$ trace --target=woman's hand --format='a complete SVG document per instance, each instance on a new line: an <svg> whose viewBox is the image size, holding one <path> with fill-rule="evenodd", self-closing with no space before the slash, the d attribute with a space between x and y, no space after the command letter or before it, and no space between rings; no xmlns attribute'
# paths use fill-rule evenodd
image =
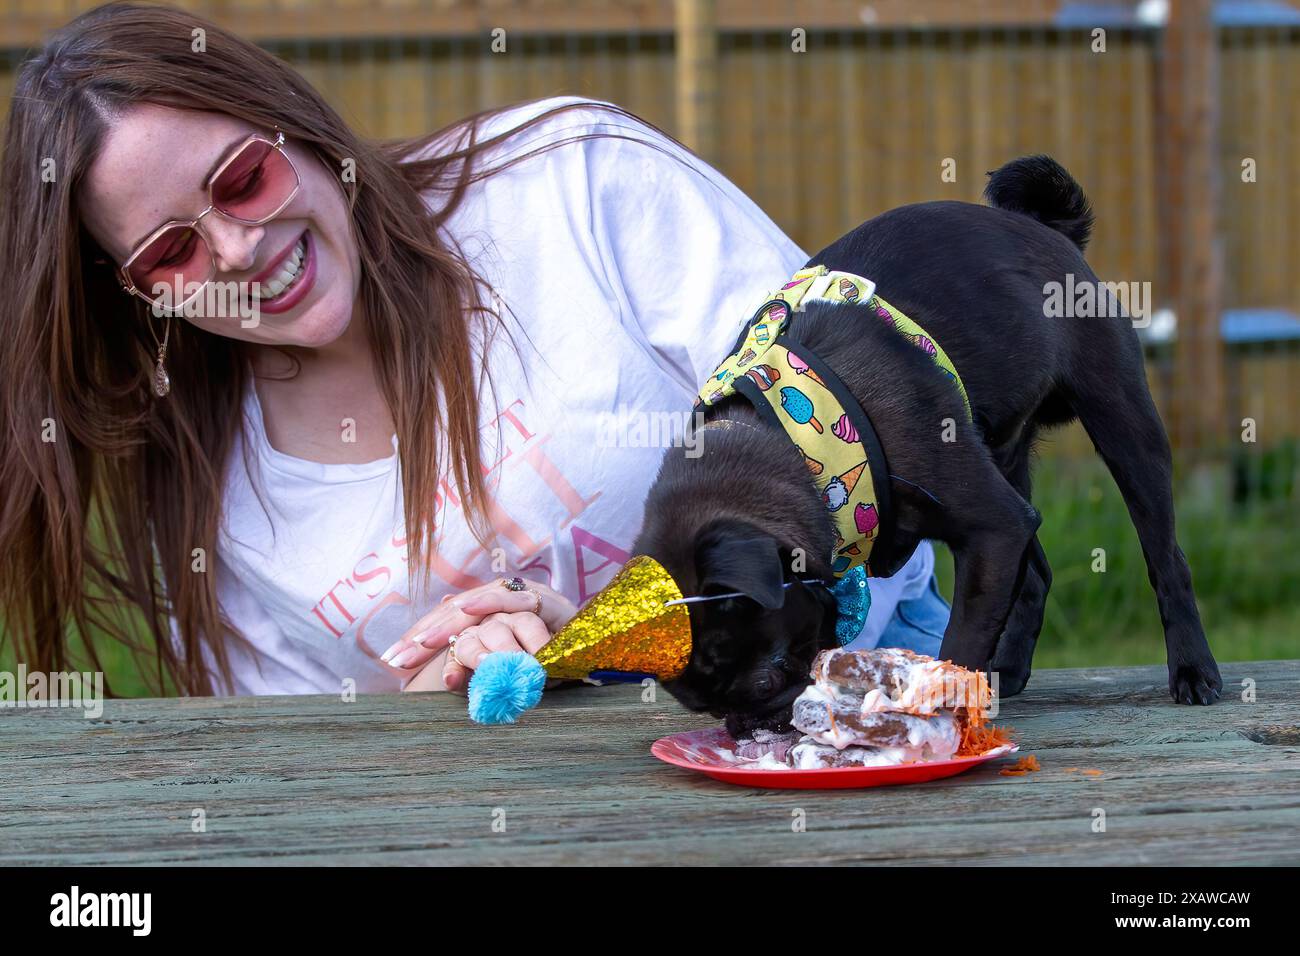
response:
<svg viewBox="0 0 1300 956"><path fill-rule="evenodd" d="M522 650L535 654L577 611L563 595L537 582L525 582L529 590L515 592L505 588L499 579L457 595L444 597L442 603L419 621L380 658L390 666L409 673L419 670L401 689L408 691L445 689L460 690L467 686L469 675L487 653L503 650ZM445 652L452 637L456 638L454 658Z"/></svg>

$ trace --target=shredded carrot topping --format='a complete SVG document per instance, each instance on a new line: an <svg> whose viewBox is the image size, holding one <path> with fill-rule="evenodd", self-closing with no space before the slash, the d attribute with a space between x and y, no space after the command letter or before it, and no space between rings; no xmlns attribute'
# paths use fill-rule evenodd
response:
<svg viewBox="0 0 1300 956"><path fill-rule="evenodd" d="M1002 769L999 773L1004 776L1023 776L1031 772L1039 771L1041 768L1036 758L1033 754L1028 756L1021 758L1011 767Z"/></svg>
<svg viewBox="0 0 1300 956"><path fill-rule="evenodd" d="M954 711L961 728L961 740L955 757L980 756L998 747L1012 743L1013 728L994 726L988 722L983 709L991 698L991 690L982 672L965 672L961 675L966 682L966 689L963 698L971 705L955 707Z"/></svg>
<svg viewBox="0 0 1300 956"><path fill-rule="evenodd" d="M977 711L972 714L971 718L963 722L961 741L955 756L962 757L981 755L997 747L1012 743L1011 734L1014 729L1007 727L999 727L985 723Z"/></svg>

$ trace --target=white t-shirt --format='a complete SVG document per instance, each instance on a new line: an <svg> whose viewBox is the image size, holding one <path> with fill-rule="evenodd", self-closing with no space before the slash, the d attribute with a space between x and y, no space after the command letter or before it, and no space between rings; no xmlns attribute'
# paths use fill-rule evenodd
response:
<svg viewBox="0 0 1300 956"><path fill-rule="evenodd" d="M349 677L361 692L396 692L410 675L381 664L377 658L445 594L493 580L493 557L524 578L544 581L580 606L605 584L626 559L642 522L643 502L668 442L681 439L665 422L686 419L698 387L721 360L762 296L804 265L808 257L740 190L712 168L663 137L618 115L584 107L549 119L486 158L490 163L557 139L598 129L656 142L703 174L646 145L617 138L588 139L554 148L472 186L447 229L525 331L510 325L524 361L517 360L506 336L496 335L488 361L497 399L484 387L481 419L487 484L495 502L496 556L474 542L450 484L438 501L432 592L412 605L406 564L396 437L392 457L361 464L323 464L290 457L269 446L255 390L250 387L244 402L244 431L228 463L215 570L222 609L250 643L229 646L234 683L219 694L337 693ZM871 583L874 605L859 646L873 646L899 598L922 589L934 557L926 543L896 578ZM504 113L479 132L486 138L574 97L559 97ZM612 412L625 427L611 433Z"/></svg>

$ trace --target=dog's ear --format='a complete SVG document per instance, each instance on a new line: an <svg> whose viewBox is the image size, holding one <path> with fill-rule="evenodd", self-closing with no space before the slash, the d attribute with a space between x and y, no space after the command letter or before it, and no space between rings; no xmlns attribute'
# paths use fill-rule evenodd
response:
<svg viewBox="0 0 1300 956"><path fill-rule="evenodd" d="M776 539L752 525L737 521L719 521L709 526L698 538L696 550L696 567L701 595L741 592L769 611L781 608L785 602L784 566Z"/></svg>
<svg viewBox="0 0 1300 956"><path fill-rule="evenodd" d="M794 593L787 599L787 603L797 603L800 607L798 614L791 622L792 633L798 633L799 624L806 626L815 625L816 639L821 650L840 646L836 634L836 624L838 617L838 603L831 589L821 584L806 584L800 583L789 589ZM820 609L820 616L815 611L803 609L803 604L796 599L804 595L808 596L813 608Z"/></svg>

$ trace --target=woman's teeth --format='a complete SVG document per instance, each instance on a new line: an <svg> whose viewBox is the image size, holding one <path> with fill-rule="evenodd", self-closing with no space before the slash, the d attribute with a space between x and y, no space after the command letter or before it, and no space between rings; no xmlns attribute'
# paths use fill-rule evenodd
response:
<svg viewBox="0 0 1300 956"><path fill-rule="evenodd" d="M279 297L290 288L301 274L306 252L306 238L305 233L275 275L261 283L261 292L255 297L260 301L268 301Z"/></svg>

